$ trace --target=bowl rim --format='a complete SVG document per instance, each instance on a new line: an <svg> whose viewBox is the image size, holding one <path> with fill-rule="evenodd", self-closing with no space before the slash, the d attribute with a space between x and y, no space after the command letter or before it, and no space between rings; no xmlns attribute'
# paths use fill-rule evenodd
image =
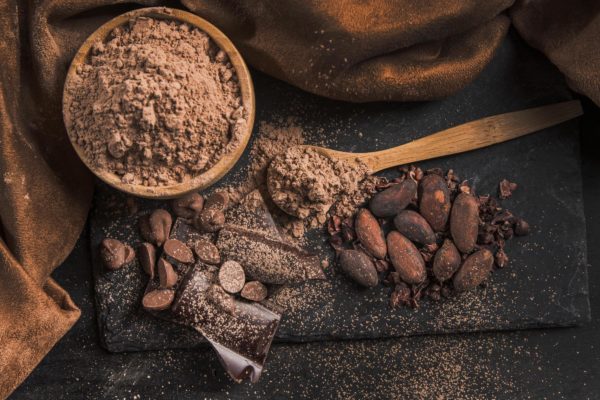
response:
<svg viewBox="0 0 600 400"><path fill-rule="evenodd" d="M182 196L188 193L205 189L218 181L228 172L232 169L242 155L247 146L253 130L255 114L255 98L254 89L250 73L240 53L227 36L216 27L206 20L190 12L166 7L148 7L130 11L113 18L101 26L88 37L80 47L72 60L68 70L63 89L62 109L63 119L68 138L79 158L93 174L109 185L119 190L138 197L153 199L167 199ZM69 132L69 126L72 126L70 113L66 112L73 99L67 90L69 84L75 75L78 67L84 64L93 45L100 40L105 41L108 35L117 27L125 24L136 17L149 17L159 19L164 19L187 23L205 32L227 55L236 72L240 87L242 102L247 112L247 125L236 147L221 157L219 161L206 171L185 181L171 185L159 186L146 186L139 184L123 183L116 173L101 170L95 167Z"/></svg>

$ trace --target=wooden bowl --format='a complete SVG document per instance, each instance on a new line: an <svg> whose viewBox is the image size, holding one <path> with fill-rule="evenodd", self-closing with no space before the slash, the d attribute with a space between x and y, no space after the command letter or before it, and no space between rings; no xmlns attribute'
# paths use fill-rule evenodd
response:
<svg viewBox="0 0 600 400"><path fill-rule="evenodd" d="M232 168L241 156L248 143L252 132L255 114L255 99L254 90L250 74L246 65L239 52L225 35L212 24L194 14L180 10L163 7L152 7L131 11L116 17L103 25L87 38L76 54L68 71L63 92L63 119L67 127L72 125L69 120L71 117L67 111L72 99L66 89L70 81L76 73L77 67L84 64L93 45L99 41L105 41L107 37L114 28L128 23L131 19L142 16L184 22L205 32L228 56L237 74L241 92L242 103L248 114L246 129L243 133L238 146L228 153L222 156L219 161L208 170L196 176L177 184L161 186L148 186L123 183L117 174L96 168L80 146L72 139L72 135L68 135L72 145L81 160L98 178L115 188L135 196L154 199L165 199L178 197L188 193L206 188L218 181Z"/></svg>

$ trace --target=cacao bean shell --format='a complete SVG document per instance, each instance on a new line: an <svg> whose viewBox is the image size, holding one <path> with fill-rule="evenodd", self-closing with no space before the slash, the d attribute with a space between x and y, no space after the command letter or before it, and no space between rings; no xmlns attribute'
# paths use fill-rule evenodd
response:
<svg viewBox="0 0 600 400"><path fill-rule="evenodd" d="M419 251L411 241L403 235L396 231L391 231L387 237L387 242L388 252L391 262L403 281L409 284L417 284L425 281L427 276L425 267L425 263Z"/></svg>
<svg viewBox="0 0 600 400"><path fill-rule="evenodd" d="M368 255L361 251L348 249L340 252L339 264L341 268L352 280L361 285L367 287L375 287L378 283L378 275L374 263Z"/></svg>
<svg viewBox="0 0 600 400"><path fill-rule="evenodd" d="M387 251L387 247L385 237L382 229L377 220L369 210L363 207L357 214L355 222L355 233L366 251L375 257L379 259L385 258Z"/></svg>
<svg viewBox="0 0 600 400"><path fill-rule="evenodd" d="M394 225L399 232L412 241L424 245L432 244L436 242L436 236L428 222L417 212L409 210L404 210L398 213L394 219Z"/></svg>
<svg viewBox="0 0 600 400"><path fill-rule="evenodd" d="M375 216L384 218L394 216L408 206L417 193L417 183L412 179L407 179L400 183L393 185L374 196L371 200L369 206L370 210Z"/></svg>
<svg viewBox="0 0 600 400"><path fill-rule="evenodd" d="M440 249L436 252L433 263L433 274L441 283L451 278L453 274L457 271L461 264L462 259L460 254L456 247L451 240L446 239Z"/></svg>
<svg viewBox="0 0 600 400"><path fill-rule="evenodd" d="M451 207L449 190L445 181L441 176L434 174L430 174L422 178L419 187L419 207L420 213L427 221L435 232L439 232L445 229L448 219Z"/></svg>
<svg viewBox="0 0 600 400"><path fill-rule="evenodd" d="M478 237L479 217L479 208L477 199L472 195L465 193L461 193L456 198L452 207L450 219L450 229L453 240L458 250L464 253L470 253L474 248Z"/></svg>
<svg viewBox="0 0 600 400"><path fill-rule="evenodd" d="M492 270L494 259L493 253L486 249L482 249L472 254L465 260L453 279L454 288L458 291L467 291L475 288L488 278Z"/></svg>

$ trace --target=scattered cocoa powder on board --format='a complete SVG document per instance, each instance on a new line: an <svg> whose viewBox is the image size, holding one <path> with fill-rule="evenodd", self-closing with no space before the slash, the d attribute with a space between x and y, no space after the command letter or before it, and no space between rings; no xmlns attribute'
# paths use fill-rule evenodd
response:
<svg viewBox="0 0 600 400"><path fill-rule="evenodd" d="M67 83L66 90L70 102L66 105L65 118L69 134L96 168L117 174L124 183L158 186L175 184L197 176L211 167L223 156L235 148L247 125L247 111L243 106L236 74L225 53L202 31L185 23L140 17L112 30L106 41L94 44L86 62L77 68L76 73Z"/></svg>

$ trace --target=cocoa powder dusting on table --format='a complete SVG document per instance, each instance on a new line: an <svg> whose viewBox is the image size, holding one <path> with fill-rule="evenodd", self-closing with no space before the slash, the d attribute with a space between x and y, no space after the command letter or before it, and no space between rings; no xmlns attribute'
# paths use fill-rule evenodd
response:
<svg viewBox="0 0 600 400"><path fill-rule="evenodd" d="M213 166L219 159L237 146L247 124L247 111L243 106L236 73L227 56L205 33L185 23L140 17L123 26L115 28L104 42L99 41L92 47L88 59L78 68L66 88L70 102L66 106L65 119L69 133L95 167L118 175L124 183L158 186L175 184L197 176Z"/></svg>

